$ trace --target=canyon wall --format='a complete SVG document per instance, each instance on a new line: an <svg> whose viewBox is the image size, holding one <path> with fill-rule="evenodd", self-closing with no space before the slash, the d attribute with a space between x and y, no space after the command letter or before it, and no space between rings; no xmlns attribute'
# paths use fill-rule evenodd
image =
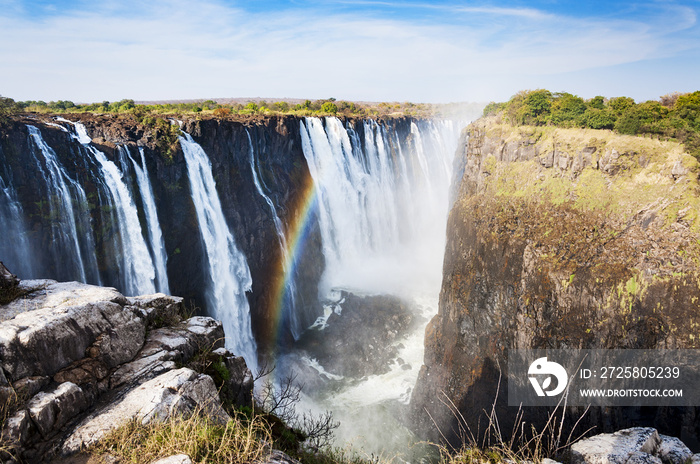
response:
<svg viewBox="0 0 700 464"><path fill-rule="evenodd" d="M484 431L488 421L484 412L496 411L503 432L509 434L519 408L507 406L507 349L540 348L698 348L697 326L700 320L700 194L698 162L675 143L613 134L609 131L508 126L492 118L475 121L462 134L454 166L465 166L449 218L439 312L426 328L425 359L412 400L413 424L432 438L460 436L458 416L462 415L474 435ZM595 408L587 413L579 431L595 426L597 432L633 425L652 424L697 446L698 424L695 408ZM524 409L526 424L541 424L548 408ZM581 411L572 409L569 419L576 420Z"/></svg>

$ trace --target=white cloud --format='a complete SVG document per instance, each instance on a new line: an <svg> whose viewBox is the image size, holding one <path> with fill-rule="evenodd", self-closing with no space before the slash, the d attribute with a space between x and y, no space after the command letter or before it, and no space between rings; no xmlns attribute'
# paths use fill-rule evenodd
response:
<svg viewBox="0 0 700 464"><path fill-rule="evenodd" d="M0 18L0 59L4 70L0 77L0 94L20 99L71 99L78 101L222 97L235 96L292 97L432 101L503 99L527 84L553 82L555 76L565 74L575 88L575 72L667 57L699 45L681 34L696 26L695 11L686 7L668 7L645 20L603 20L563 17L536 10L493 7L462 7L451 11L445 23L379 17L365 14L325 14L312 10L294 10L283 13L254 14L219 3L164 0L145 4L120 2L34 19L7 12ZM556 90L576 90L563 83Z"/></svg>

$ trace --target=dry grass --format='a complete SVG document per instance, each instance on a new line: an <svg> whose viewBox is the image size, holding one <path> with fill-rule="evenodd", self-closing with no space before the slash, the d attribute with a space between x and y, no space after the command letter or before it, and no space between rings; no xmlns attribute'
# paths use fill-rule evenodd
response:
<svg viewBox="0 0 700 464"><path fill-rule="evenodd" d="M451 412L456 419L462 443L459 448L449 448L443 445L438 446L441 456L440 464L487 464L542 463L545 458L559 460L569 447L588 433L591 429L577 432L577 428L588 411L588 408L579 416L568 434L564 434L567 409L566 394L548 414L544 424L539 430L532 425L527 428L523 416L523 410L519 409L512 429L507 436L503 433L496 410L496 403L499 397L501 380L500 378L490 410L483 410L487 420L486 429L483 434L478 433L475 435L469 426L466 419L445 393L440 400Z"/></svg>
<svg viewBox="0 0 700 464"><path fill-rule="evenodd" d="M187 454L194 462L212 464L248 463L258 461L268 455L270 450L265 444L270 442L269 428L263 420L255 417L250 420L238 414L225 425L217 424L203 414L196 413L188 417L176 418L166 422L154 422L144 425L135 419L117 429L94 447L91 451L98 454L111 454L123 462L142 463L177 454Z"/></svg>

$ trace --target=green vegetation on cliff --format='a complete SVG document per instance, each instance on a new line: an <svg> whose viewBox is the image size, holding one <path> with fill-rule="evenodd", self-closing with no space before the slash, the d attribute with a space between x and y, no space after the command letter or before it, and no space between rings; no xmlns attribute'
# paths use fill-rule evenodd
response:
<svg viewBox="0 0 700 464"><path fill-rule="evenodd" d="M628 343L633 347L679 346L696 348L698 341L693 332L679 329L687 322L695 323L700 275L700 165L678 142L626 135L604 130L561 128L549 126L512 126L490 116L470 126L470 155L460 197L454 208L481 224L495 242L521 243L525 248L519 255L526 275L520 285L520 301L527 320L540 312L539 305L558 307L560 319L541 326L551 328L540 334L547 343L607 347ZM571 322L587 314L585 323Z"/></svg>
<svg viewBox="0 0 700 464"><path fill-rule="evenodd" d="M565 92L553 93L548 90L541 89L532 91L522 91L512 97L507 103L491 103L484 109L484 115L501 114L505 121L515 125L553 126L567 128L609 129L621 134L654 136L664 139L673 139L684 143L689 153L700 159L700 91L684 94L674 93L663 96L657 101L649 101L638 103L628 97L619 97L607 99L601 96L597 96L587 101L577 96Z"/></svg>
<svg viewBox="0 0 700 464"><path fill-rule="evenodd" d="M338 101L334 98L301 101L294 103L287 101L269 102L265 100L245 101L222 100L218 102L211 100L170 103L138 104L133 99L125 99L115 102L104 101L99 103L81 104L63 100L49 102L32 100L15 102L13 99L0 97L0 121L4 114L15 113L62 113L124 114L147 115L153 117L160 115L212 115L218 117L225 117L233 115L252 116L278 115L315 116L325 116L336 115L348 117L404 117L458 116L466 112L479 112L483 105L476 104L442 104L438 105L406 102L361 102Z"/></svg>

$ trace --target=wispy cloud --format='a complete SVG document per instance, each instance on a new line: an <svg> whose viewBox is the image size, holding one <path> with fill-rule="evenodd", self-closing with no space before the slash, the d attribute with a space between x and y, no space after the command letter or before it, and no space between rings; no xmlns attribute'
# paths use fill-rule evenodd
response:
<svg viewBox="0 0 700 464"><path fill-rule="evenodd" d="M556 81L556 76L566 75L571 84L562 81L555 90L576 90L574 73L675 56L698 50L696 9L668 2L656 4L644 14L627 18L578 18L536 9L456 4L433 5L430 19L371 11L370 6L401 8L399 3L354 1L355 8L336 11L313 8L289 8L281 12L255 13L214 0L196 3L182 0L160 0L146 4L134 1L107 3L34 17L22 13L16 1L0 0L15 7L0 13L0 60L4 67L0 79L0 93L17 98L69 98L79 101L128 98L149 99L248 96L329 97L370 100L444 101L466 99L477 100L505 98L518 89ZM427 8L431 5L409 2L409 8Z"/></svg>

